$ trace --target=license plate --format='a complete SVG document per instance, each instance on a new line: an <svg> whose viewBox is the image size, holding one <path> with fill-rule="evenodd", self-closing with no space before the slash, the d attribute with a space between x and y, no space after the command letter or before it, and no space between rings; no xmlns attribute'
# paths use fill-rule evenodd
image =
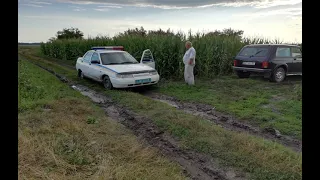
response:
<svg viewBox="0 0 320 180"><path fill-rule="evenodd" d="M246 65L255 65L255 62L244 62L241 64Z"/></svg>
<svg viewBox="0 0 320 180"><path fill-rule="evenodd" d="M146 83L151 82L151 78L147 78L149 79L145 79L135 80L135 82L136 84L141 83Z"/></svg>

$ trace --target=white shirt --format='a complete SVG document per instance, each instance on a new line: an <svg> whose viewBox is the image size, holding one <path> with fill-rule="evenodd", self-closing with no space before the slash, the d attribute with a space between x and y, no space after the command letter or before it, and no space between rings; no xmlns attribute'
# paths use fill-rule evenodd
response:
<svg viewBox="0 0 320 180"><path fill-rule="evenodd" d="M195 49L192 47L188 49L185 53L183 57L183 63L186 65L188 65L191 58L193 58L193 62L192 65L195 65L195 61L196 53Z"/></svg>

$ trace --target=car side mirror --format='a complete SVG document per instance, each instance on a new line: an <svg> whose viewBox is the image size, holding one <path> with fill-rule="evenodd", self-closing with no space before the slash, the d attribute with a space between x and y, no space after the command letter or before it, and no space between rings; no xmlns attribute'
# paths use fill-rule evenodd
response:
<svg viewBox="0 0 320 180"><path fill-rule="evenodd" d="M100 62L96 60L92 60L91 63L92 64L100 64Z"/></svg>

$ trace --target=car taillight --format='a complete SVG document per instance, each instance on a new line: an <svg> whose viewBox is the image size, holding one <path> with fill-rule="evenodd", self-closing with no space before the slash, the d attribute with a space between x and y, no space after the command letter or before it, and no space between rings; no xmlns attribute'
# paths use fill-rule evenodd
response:
<svg viewBox="0 0 320 180"><path fill-rule="evenodd" d="M268 63L269 62L266 61L262 62L262 68L268 68Z"/></svg>
<svg viewBox="0 0 320 180"><path fill-rule="evenodd" d="M234 60L234 66L237 66L237 60Z"/></svg>

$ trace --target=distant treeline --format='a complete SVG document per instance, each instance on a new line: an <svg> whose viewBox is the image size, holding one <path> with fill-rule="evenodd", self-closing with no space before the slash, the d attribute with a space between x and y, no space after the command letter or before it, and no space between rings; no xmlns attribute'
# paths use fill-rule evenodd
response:
<svg viewBox="0 0 320 180"><path fill-rule="evenodd" d="M22 43L18 42L18 45L31 45L38 46L42 44L40 43Z"/></svg>

